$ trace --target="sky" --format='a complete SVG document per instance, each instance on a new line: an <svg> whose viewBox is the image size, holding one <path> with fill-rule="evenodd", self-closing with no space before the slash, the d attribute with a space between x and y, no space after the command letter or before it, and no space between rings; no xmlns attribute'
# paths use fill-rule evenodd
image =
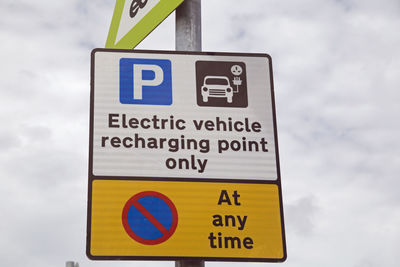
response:
<svg viewBox="0 0 400 267"><path fill-rule="evenodd" d="M396 0L249 0L202 0L202 51L266 53L272 56L274 79L287 249L288 259L283 263L253 263L207 262L209 267L278 265L288 267L348 266L353 267L398 266L398 253L400 246L400 146L398 140L400 133L400 51L400 2ZM23 267L29 266L46 267L65 266L66 260L78 261L81 267L104 266L174 266L174 262L98 262L89 260L85 255L86 239L88 146L89 126L90 56L91 49L104 47L114 7L115 0L35 0L2 0L0 4L0 179L0 258L2 266ZM175 18L174 12L136 48L142 49L174 50Z"/></svg>

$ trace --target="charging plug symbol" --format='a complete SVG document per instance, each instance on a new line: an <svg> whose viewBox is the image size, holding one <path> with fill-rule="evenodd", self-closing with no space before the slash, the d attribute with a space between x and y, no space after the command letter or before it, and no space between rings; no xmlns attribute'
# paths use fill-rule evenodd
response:
<svg viewBox="0 0 400 267"><path fill-rule="evenodd" d="M239 91L239 86L242 85L242 81L240 77L243 71L242 67L238 65L234 65L231 67L231 71L234 76L235 74L235 76L232 82L236 87L237 88L233 91L236 93L240 92Z"/></svg>

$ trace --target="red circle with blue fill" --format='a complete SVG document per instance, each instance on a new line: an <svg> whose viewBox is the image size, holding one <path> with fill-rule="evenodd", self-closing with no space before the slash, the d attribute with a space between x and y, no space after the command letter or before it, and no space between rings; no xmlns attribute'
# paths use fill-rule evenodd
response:
<svg viewBox="0 0 400 267"><path fill-rule="evenodd" d="M178 221L178 217L176 207L169 198L159 192L151 191L145 191L135 195L128 200L123 208L122 217L122 223L125 230L130 237L141 244L150 245L157 245L167 240L172 236L176 229Z"/></svg>

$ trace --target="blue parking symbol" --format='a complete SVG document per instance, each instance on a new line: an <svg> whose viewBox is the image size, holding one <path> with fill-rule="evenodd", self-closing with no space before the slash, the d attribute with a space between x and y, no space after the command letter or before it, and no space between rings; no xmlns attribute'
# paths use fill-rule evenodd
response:
<svg viewBox="0 0 400 267"><path fill-rule="evenodd" d="M170 60L162 59L150 59L128 58L120 58L120 103L125 104L157 105L172 105L172 85L171 62Z"/></svg>

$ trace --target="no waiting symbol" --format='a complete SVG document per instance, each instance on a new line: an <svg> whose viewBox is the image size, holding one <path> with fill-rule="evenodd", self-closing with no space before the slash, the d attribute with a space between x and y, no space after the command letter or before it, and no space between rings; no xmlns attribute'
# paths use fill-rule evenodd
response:
<svg viewBox="0 0 400 267"><path fill-rule="evenodd" d="M125 230L130 237L141 244L152 245L157 245L167 240L172 236L176 229L178 221L178 214L175 206L169 198L159 192L151 191L145 191L135 195L128 200L123 208L122 217L122 223Z"/></svg>

